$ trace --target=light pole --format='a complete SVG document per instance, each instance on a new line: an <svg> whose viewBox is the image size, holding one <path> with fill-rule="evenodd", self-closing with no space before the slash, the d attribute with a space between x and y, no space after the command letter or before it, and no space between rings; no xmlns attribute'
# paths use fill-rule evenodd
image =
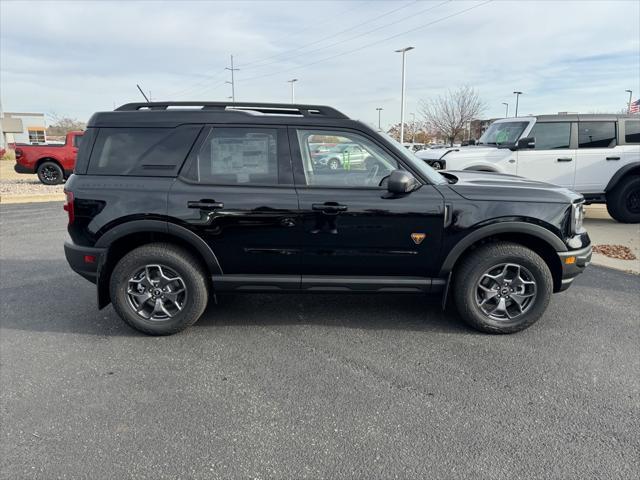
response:
<svg viewBox="0 0 640 480"><path fill-rule="evenodd" d="M295 102L295 89L294 84L299 80L296 78L286 81L291 84L291 103L294 104Z"/></svg>
<svg viewBox="0 0 640 480"><path fill-rule="evenodd" d="M509 118L508 117L509 104L506 102L502 102L503 106L504 104L506 108L505 117L505 118Z"/></svg>
<svg viewBox="0 0 640 480"><path fill-rule="evenodd" d="M404 119L405 97L405 59L406 53L415 47L407 47L394 51L397 53L402 53L402 78L401 97L400 134L400 143L402 144L404 140Z"/></svg>
<svg viewBox="0 0 640 480"><path fill-rule="evenodd" d="M515 113L515 117L519 116L518 115L518 114L519 96L524 92L519 91L515 91L513 92L516 96L516 102Z"/></svg>
<svg viewBox="0 0 640 480"><path fill-rule="evenodd" d="M381 126L381 111L384 109L381 107L377 107L376 109L378 112L378 130L381 131L382 131Z"/></svg>
<svg viewBox="0 0 640 480"><path fill-rule="evenodd" d="M628 107L627 112L629 115L630 113L631 106L632 96L633 91L628 89L624 91L629 93Z"/></svg>

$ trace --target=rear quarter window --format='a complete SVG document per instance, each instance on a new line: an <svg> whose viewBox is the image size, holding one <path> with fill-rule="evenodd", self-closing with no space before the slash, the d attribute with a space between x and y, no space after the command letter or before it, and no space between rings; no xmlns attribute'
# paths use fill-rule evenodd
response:
<svg viewBox="0 0 640 480"><path fill-rule="evenodd" d="M100 128L93 148L87 173L97 175L154 176L176 176L202 126L194 126L190 125L173 128Z"/></svg>
<svg viewBox="0 0 640 480"><path fill-rule="evenodd" d="M625 131L625 142L632 144L640 144L640 120L627 120L624 125Z"/></svg>

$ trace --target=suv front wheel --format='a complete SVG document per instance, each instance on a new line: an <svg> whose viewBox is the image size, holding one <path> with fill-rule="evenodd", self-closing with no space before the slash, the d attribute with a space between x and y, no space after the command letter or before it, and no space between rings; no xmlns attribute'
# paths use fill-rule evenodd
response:
<svg viewBox="0 0 640 480"><path fill-rule="evenodd" d="M154 243L137 248L125 255L116 265L110 278L110 294L114 308L121 318L132 327L144 333L152 335L169 335L180 331L196 322L205 310L208 300L208 288L205 274L196 266L200 263L186 251L171 244Z"/></svg>
<svg viewBox="0 0 640 480"><path fill-rule="evenodd" d="M547 308L553 288L551 272L543 259L533 251L519 244L499 242L481 246L466 256L454 273L453 295L458 311L465 322L478 330L490 333L513 333L526 329L538 320Z"/></svg>

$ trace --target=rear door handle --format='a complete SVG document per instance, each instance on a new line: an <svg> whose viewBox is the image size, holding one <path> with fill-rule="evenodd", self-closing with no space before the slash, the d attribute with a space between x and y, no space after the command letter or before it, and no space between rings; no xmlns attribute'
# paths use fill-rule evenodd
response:
<svg viewBox="0 0 640 480"><path fill-rule="evenodd" d="M556 159L558 160L556 161L561 162L570 162L574 159L571 157L561 157Z"/></svg>
<svg viewBox="0 0 640 480"><path fill-rule="evenodd" d="M620 157L618 156L610 156L605 158L607 159L605 160L609 161L616 160L620 160Z"/></svg>
<svg viewBox="0 0 640 480"><path fill-rule="evenodd" d="M325 213L332 214L336 214L339 212L343 212L348 210L348 206L334 203L323 203L325 204L313 203L312 206L312 210L317 211L321 211Z"/></svg>
<svg viewBox="0 0 640 480"><path fill-rule="evenodd" d="M203 199L199 201L188 201L187 205L189 209L190 208L206 210L216 210L224 208L224 203L214 201L216 200Z"/></svg>

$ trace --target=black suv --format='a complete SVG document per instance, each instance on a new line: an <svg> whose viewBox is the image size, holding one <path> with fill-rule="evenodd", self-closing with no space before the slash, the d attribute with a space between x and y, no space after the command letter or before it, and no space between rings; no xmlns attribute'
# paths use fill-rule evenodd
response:
<svg viewBox="0 0 640 480"><path fill-rule="evenodd" d="M99 309L111 303L126 323L145 333L159 335L175 333L196 322L213 294L228 292L366 292L440 294L443 308L451 296L464 320L475 328L491 333L510 333L529 327L545 312L552 292L564 291L591 260L591 241L582 226L583 198L570 190L514 176L473 171L437 173L393 140L327 106L193 102L127 104L112 112L95 113L89 121L73 174L66 185L70 241L65 244L66 258L74 270L97 285ZM353 162L345 155L337 169L320 168L313 158L318 149L345 152L341 143L366 153L366 157Z"/></svg>

